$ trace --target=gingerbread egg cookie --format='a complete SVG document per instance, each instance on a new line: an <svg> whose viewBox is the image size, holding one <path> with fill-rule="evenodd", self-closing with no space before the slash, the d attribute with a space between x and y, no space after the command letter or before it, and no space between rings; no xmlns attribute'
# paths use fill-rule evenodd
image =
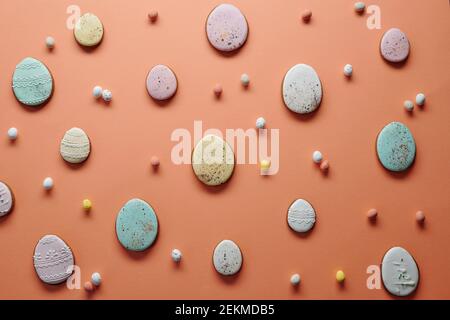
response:
<svg viewBox="0 0 450 320"><path fill-rule="evenodd" d="M12 210L14 206L14 197L12 192L10 188L4 183L0 181L0 217L4 216L10 213Z"/></svg>
<svg viewBox="0 0 450 320"><path fill-rule="evenodd" d="M241 268L243 259L242 254L240 249L236 243L230 240L222 240L216 247L213 254L213 263L215 268L218 273L226 276L230 276L235 274L239 272Z"/></svg>
<svg viewBox="0 0 450 320"><path fill-rule="evenodd" d="M104 32L103 24L97 16L91 13L84 13L78 20L75 25L74 30L74 35L76 40L80 45L88 47L96 46L102 41Z"/></svg>
<svg viewBox="0 0 450 320"><path fill-rule="evenodd" d="M296 199L291 205L288 210L288 214L287 219L289 227L293 230L297 232L302 233L306 232L313 228L316 221L316 214L314 209L311 204L307 201L302 199Z"/></svg>
<svg viewBox="0 0 450 320"><path fill-rule="evenodd" d="M400 30L396 28L390 28L383 36L380 45L380 51L383 58L390 62L401 62L407 59L409 55L410 49L410 44L408 39L405 33Z"/></svg>
<svg viewBox="0 0 450 320"><path fill-rule="evenodd" d="M238 8L230 4L221 4L214 9L207 18L206 27L207 36L209 41L213 47L220 51L227 52L235 50L243 46L247 39L248 33L248 26L246 18Z"/></svg>
<svg viewBox="0 0 450 320"><path fill-rule="evenodd" d="M88 157L90 153L90 142L88 137L86 133L82 129L74 127L67 131L61 141L60 146L60 153L64 160L70 163L77 164L85 161Z"/></svg>
<svg viewBox="0 0 450 320"><path fill-rule="evenodd" d="M216 186L227 182L231 176L234 170L235 159L234 158L234 152L228 143L221 138L215 135L207 135L198 142L192 153L192 166L195 174L200 181L207 185Z"/></svg>
<svg viewBox="0 0 450 320"><path fill-rule="evenodd" d="M170 99L176 93L177 87L177 79L173 71L168 67L164 65L157 65L152 68L148 74L147 78L146 83L147 90L151 97L155 99L160 101Z"/></svg>

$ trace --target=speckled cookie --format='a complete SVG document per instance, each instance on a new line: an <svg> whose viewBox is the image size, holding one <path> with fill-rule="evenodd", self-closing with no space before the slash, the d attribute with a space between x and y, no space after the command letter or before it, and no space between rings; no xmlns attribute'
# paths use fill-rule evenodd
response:
<svg viewBox="0 0 450 320"><path fill-rule="evenodd" d="M166 100L172 97L176 93L177 87L177 79L173 71L168 67L164 65L157 65L152 68L148 74L147 78L146 83L147 90L151 97L157 100Z"/></svg>
<svg viewBox="0 0 450 320"><path fill-rule="evenodd" d="M142 251L150 247L154 242L158 233L158 223L156 214L152 207L146 202L140 199L132 199L127 202L117 215L116 224L116 234L118 239L122 246L131 251Z"/></svg>
<svg viewBox="0 0 450 320"><path fill-rule="evenodd" d="M296 199L291 205L288 210L287 219L289 227L293 230L297 232L302 233L309 231L314 226L316 219L316 214L314 209L311 204L307 201L302 199Z"/></svg>
<svg viewBox="0 0 450 320"><path fill-rule="evenodd" d="M47 67L40 61L31 57L27 57L18 64L13 75L12 86L14 94L17 100L23 104L28 106L35 107L42 105L50 99L53 91L53 79L51 74Z"/></svg>
<svg viewBox="0 0 450 320"><path fill-rule="evenodd" d="M0 217L4 216L10 213L12 210L14 206L14 197L12 192L8 185L0 181Z"/></svg>
<svg viewBox="0 0 450 320"><path fill-rule="evenodd" d="M410 44L408 39L406 35L400 30L396 28L390 28L383 36L380 45L380 51L383 58L390 62L401 62L407 59L409 55L410 49Z"/></svg>
<svg viewBox="0 0 450 320"><path fill-rule="evenodd" d="M60 146L60 153L64 160L70 163L77 164L85 161L88 157L90 153L90 142L88 137L86 133L82 129L74 127L67 131L61 141Z"/></svg>
<svg viewBox="0 0 450 320"><path fill-rule="evenodd" d="M243 46L246 41L248 34L248 25L245 17L238 8L230 4L222 4L214 8L207 18L206 27L207 36L209 41L213 47L220 51L227 52L235 50Z"/></svg>
<svg viewBox="0 0 450 320"><path fill-rule="evenodd" d="M213 254L213 263L215 268L218 273L226 276L230 276L235 274L239 272L241 268L243 259L241 251L237 244L230 240L222 240L216 247Z"/></svg>
<svg viewBox="0 0 450 320"><path fill-rule="evenodd" d="M47 235L40 239L35 249L33 260L34 260L34 267L38 276L44 283L51 284L58 284L63 282L73 273L74 258L73 254L69 246L61 239L55 235Z"/></svg>
<svg viewBox="0 0 450 320"><path fill-rule="evenodd" d="M415 159L416 149L415 141L411 132L405 125L399 122L392 122L385 126L380 132L377 138L376 148L378 157L381 163L386 169L397 172L406 170L411 166Z"/></svg>
<svg viewBox="0 0 450 320"><path fill-rule="evenodd" d="M311 66L304 64L297 64L288 71L285 76L283 82L282 91L284 102L287 108L294 112L302 114L313 112L319 107L322 99L322 86L319 77L316 72Z"/></svg>
<svg viewBox="0 0 450 320"><path fill-rule="evenodd" d="M91 13L84 13L75 24L74 35L76 40L80 45L90 47L98 45L102 40L104 32L103 24L97 16Z"/></svg>
<svg viewBox="0 0 450 320"><path fill-rule="evenodd" d="M381 268L382 280L385 288L392 294L398 296L405 296L409 295L415 291L418 285L420 276L419 274L419 270L415 261L411 254L403 248L399 247L393 247L387 251L382 260Z"/></svg>
<svg viewBox="0 0 450 320"><path fill-rule="evenodd" d="M233 173L235 160L233 151L227 142L215 135L207 135L198 142L192 153L192 166L195 174L200 181L207 185L216 186L227 182Z"/></svg>

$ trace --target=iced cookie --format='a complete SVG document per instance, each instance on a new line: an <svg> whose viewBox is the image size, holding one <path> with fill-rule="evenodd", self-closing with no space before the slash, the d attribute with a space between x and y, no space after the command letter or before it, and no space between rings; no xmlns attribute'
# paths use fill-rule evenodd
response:
<svg viewBox="0 0 450 320"><path fill-rule="evenodd" d="M382 165L387 169L391 171L403 171L409 168L415 160L416 148L415 141L409 129L403 124L399 122L392 122L384 127L380 132L377 138L376 148L378 157Z"/></svg>
<svg viewBox="0 0 450 320"><path fill-rule="evenodd" d="M407 59L409 55L410 49L410 44L408 39L406 35L400 30L396 28L390 28L383 36L380 45L380 51L383 58L390 62L401 62Z"/></svg>
<svg viewBox="0 0 450 320"><path fill-rule="evenodd" d="M288 71L285 76L283 81L282 90L284 102L287 108L294 112L302 114L313 112L319 107L322 99L322 87L320 79L316 72L311 66L304 64L297 64Z"/></svg>
<svg viewBox="0 0 450 320"><path fill-rule="evenodd" d="M47 67L40 61L31 57L27 57L18 64L13 75L12 86L15 97L20 102L25 105L35 107L42 105L50 99L53 91L53 79L51 74Z"/></svg>
<svg viewBox="0 0 450 320"><path fill-rule="evenodd" d="M415 261L411 254L406 250L400 247L393 247L384 255L381 266L382 280L385 287L391 294L398 296L405 296L409 295L415 291L419 282L419 270Z"/></svg>
<svg viewBox="0 0 450 320"><path fill-rule="evenodd" d="M233 151L227 142L215 135L207 135L198 142L192 153L192 166L195 174L200 181L207 185L216 186L227 182L233 173L235 160Z"/></svg>
<svg viewBox="0 0 450 320"><path fill-rule="evenodd" d="M0 181L0 217L4 216L10 213L12 210L14 206L14 197L12 192L10 188L4 183Z"/></svg>
<svg viewBox="0 0 450 320"><path fill-rule="evenodd" d="M230 240L223 240L215 248L213 256L213 260L214 266L217 272L223 275L228 276L233 275L239 272L241 268L243 259L242 256L241 251L237 244Z"/></svg>
<svg viewBox="0 0 450 320"><path fill-rule="evenodd" d="M91 13L84 13L79 19L76 23L74 29L74 35L76 40L79 44L83 46L90 47L98 45L102 40L104 32L103 24L97 16Z"/></svg>
<svg viewBox="0 0 450 320"><path fill-rule="evenodd" d="M67 131L61 141L60 146L60 153L64 160L70 163L77 164L85 161L88 157L90 153L90 142L88 137L82 129L74 127Z"/></svg>
<svg viewBox="0 0 450 320"><path fill-rule="evenodd" d="M34 268L39 278L44 282L48 284L58 284L63 282L73 273L74 258L73 254L69 246L61 239L55 235L47 235L40 239L35 249L33 260L34 260Z"/></svg>
<svg viewBox="0 0 450 320"><path fill-rule="evenodd" d="M154 242L158 233L158 223L156 214L152 207L145 201L138 199L132 199L127 202L117 215L116 224L116 234L118 239L122 246L131 251L142 251L150 247Z"/></svg>
<svg viewBox="0 0 450 320"><path fill-rule="evenodd" d="M227 52L235 50L243 46L246 41L248 34L248 25L245 17L238 8L230 4L221 4L214 9L207 18L206 27L207 36L209 41L213 47L220 51Z"/></svg>
<svg viewBox="0 0 450 320"><path fill-rule="evenodd" d="M300 233L306 232L313 228L316 220L316 214L314 209L311 204L307 201L302 199L296 199L291 205L288 210L287 220L289 227L293 230Z"/></svg>
<svg viewBox="0 0 450 320"><path fill-rule="evenodd" d="M151 97L157 100L166 100L171 98L176 93L177 87L177 79L173 71L168 67L164 65L157 65L152 68L148 74L146 82L147 90Z"/></svg>

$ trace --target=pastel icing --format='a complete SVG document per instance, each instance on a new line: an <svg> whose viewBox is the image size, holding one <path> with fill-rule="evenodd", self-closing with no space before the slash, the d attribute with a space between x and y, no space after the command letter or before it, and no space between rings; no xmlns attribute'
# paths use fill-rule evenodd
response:
<svg viewBox="0 0 450 320"><path fill-rule="evenodd" d="M408 251L401 247L393 247L387 251L382 260L381 269L382 280L385 288L392 294L398 296L405 296L409 295L415 291L418 285L420 276L418 267L412 255Z"/></svg>
<svg viewBox="0 0 450 320"><path fill-rule="evenodd" d="M158 233L158 223L156 214L153 208L146 202L140 199L130 199L124 206L117 215L116 224L116 234L118 239L122 246L131 251L142 251L150 247L154 242Z"/></svg>
<svg viewBox="0 0 450 320"><path fill-rule="evenodd" d="M302 199L296 199L291 205L288 210L288 214L287 219L289 227L293 230L300 233L306 232L313 228L316 221L316 214L314 209L311 204L307 201Z"/></svg>
<svg viewBox="0 0 450 320"><path fill-rule="evenodd" d="M207 18L206 27L207 36L209 41L213 47L220 51L227 52L235 50L243 46L247 39L248 33L248 26L246 18L238 8L230 4L222 4L213 9Z"/></svg>
<svg viewBox="0 0 450 320"><path fill-rule="evenodd" d="M58 284L63 282L73 273L74 258L73 254L69 246L61 239L55 235L47 235L40 239L35 249L33 258L35 270L38 276L44 283L51 284Z"/></svg>
<svg viewBox="0 0 450 320"><path fill-rule="evenodd" d="M102 40L104 32L103 24L99 18L95 15L91 13L86 13L79 18L75 25L74 30L74 35L77 42L81 45L89 47L98 45Z"/></svg>
<svg viewBox="0 0 450 320"><path fill-rule="evenodd" d="M14 204L14 198L12 192L8 186L4 183L0 181L0 217L4 216L11 212L13 208Z"/></svg>
<svg viewBox="0 0 450 320"><path fill-rule="evenodd" d="M172 97L176 93L177 87L177 79L173 71L168 67L164 65L157 65L152 68L148 74L147 78L146 83L147 90L151 97L157 100L166 100Z"/></svg>
<svg viewBox="0 0 450 320"><path fill-rule="evenodd" d="M410 44L408 39L405 33L400 30L396 28L391 28L384 34L381 41L380 46L381 55L388 61L393 62L401 62L407 59L409 55L410 49Z"/></svg>
<svg viewBox="0 0 450 320"><path fill-rule="evenodd" d="M242 262L243 260L241 251L237 244L230 240L222 240L216 247L213 254L213 263L215 268L218 273L222 275L229 276L233 275L239 272L242 266Z"/></svg>
<svg viewBox="0 0 450 320"><path fill-rule="evenodd" d="M399 122L392 122L385 126L380 132L377 138L376 148L378 157L382 165L388 170L397 172L406 170L413 164L416 152L416 145L412 134L408 128L403 124Z"/></svg>
<svg viewBox="0 0 450 320"><path fill-rule="evenodd" d="M311 66L304 64L297 64L290 69L286 74L283 81L282 89L283 99L286 106L288 108L292 111L297 113L304 114L315 111L320 105L322 98L322 86L318 75L315 70Z"/></svg>
<svg viewBox="0 0 450 320"><path fill-rule="evenodd" d="M64 160L70 163L77 164L85 161L88 157L90 153L90 142L88 137L86 133L82 129L74 127L67 131L61 141L60 146L60 153Z"/></svg>
<svg viewBox="0 0 450 320"><path fill-rule="evenodd" d="M49 100L52 94L53 88L53 80L50 72L44 64L40 61L31 57L27 57L17 64L13 77L12 86L14 94L17 100L23 104L29 106L38 106Z"/></svg>
<svg viewBox="0 0 450 320"><path fill-rule="evenodd" d="M235 163L234 152L228 143L221 138L215 135L207 135L198 142L192 153L192 166L195 174L200 181L209 186L216 186L227 182L232 175Z"/></svg>

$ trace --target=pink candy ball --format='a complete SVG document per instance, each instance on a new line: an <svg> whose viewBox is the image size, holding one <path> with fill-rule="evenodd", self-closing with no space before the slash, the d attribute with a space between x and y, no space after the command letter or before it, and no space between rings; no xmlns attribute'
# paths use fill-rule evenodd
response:
<svg viewBox="0 0 450 320"><path fill-rule="evenodd" d="M152 11L148 13L148 17L151 22L155 22L157 20L158 16L158 12L156 10L152 10Z"/></svg>
<svg viewBox="0 0 450 320"><path fill-rule="evenodd" d="M416 214L416 221L419 223L423 223L425 220L425 216L423 211L417 211Z"/></svg>
<svg viewBox="0 0 450 320"><path fill-rule="evenodd" d="M223 90L221 85L220 84L216 84L213 91L214 91L214 94L218 97L222 94Z"/></svg>
<svg viewBox="0 0 450 320"><path fill-rule="evenodd" d="M154 156L152 156L151 161L150 161L152 166L155 167L159 166L160 165L160 161L158 157Z"/></svg>
<svg viewBox="0 0 450 320"><path fill-rule="evenodd" d="M91 292L95 289L94 288L92 283L88 281L89 282L85 282L84 284L84 288L87 292Z"/></svg>
<svg viewBox="0 0 450 320"><path fill-rule="evenodd" d="M325 172L326 171L329 169L329 164L328 160L324 160L320 165L320 169Z"/></svg>
<svg viewBox="0 0 450 320"><path fill-rule="evenodd" d="M309 22L312 16L312 11L308 9L307 9L303 11L301 17L304 22Z"/></svg>
<svg viewBox="0 0 450 320"><path fill-rule="evenodd" d="M377 217L378 213L376 209L373 208L369 210L368 209L367 216L370 219L375 219Z"/></svg>

